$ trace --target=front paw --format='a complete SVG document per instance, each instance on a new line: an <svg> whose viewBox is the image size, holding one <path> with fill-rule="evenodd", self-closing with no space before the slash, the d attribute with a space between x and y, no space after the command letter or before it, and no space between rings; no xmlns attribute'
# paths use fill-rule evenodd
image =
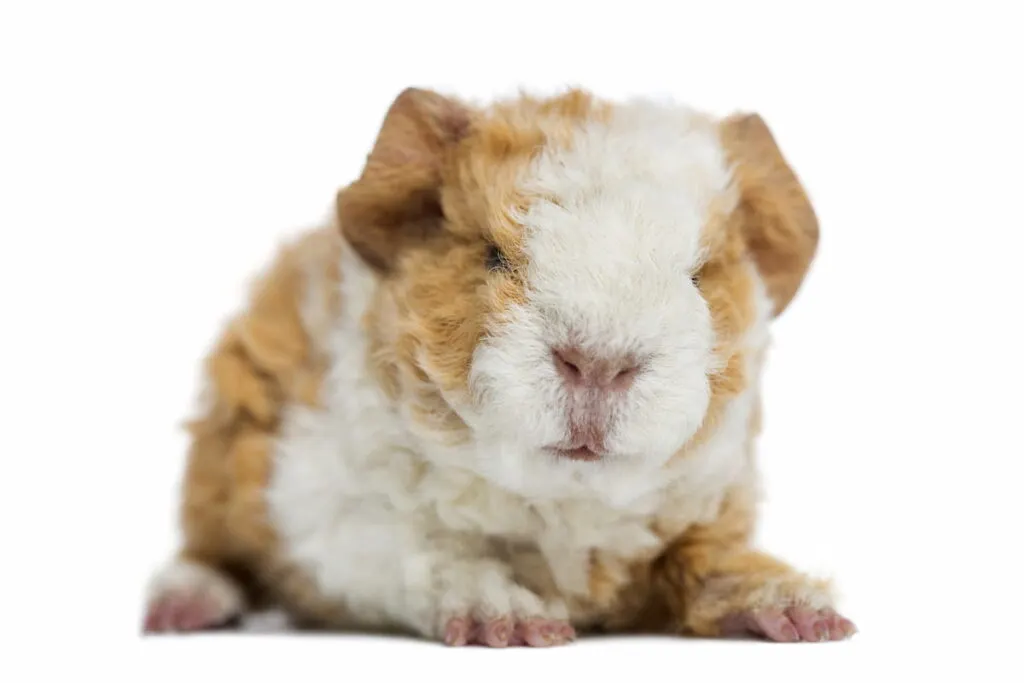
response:
<svg viewBox="0 0 1024 683"><path fill-rule="evenodd" d="M850 637L857 631L853 623L830 608L820 609L798 606L780 607L779 606L753 608L746 611L735 612L723 618L718 624L721 635L725 637L738 637L751 636L760 637L777 642L822 642L843 640Z"/></svg>
<svg viewBox="0 0 1024 683"><path fill-rule="evenodd" d="M481 561L449 567L443 576L441 595L430 632L449 646L479 645L489 647L545 647L566 644L575 638L575 632L569 621L566 606L559 600L547 600L517 583L507 567L493 562Z"/></svg>
<svg viewBox="0 0 1024 683"><path fill-rule="evenodd" d="M444 642L449 646L479 645L490 647L525 646L536 647L545 647L565 644L575 638L575 631L567 621L554 619L502 617L485 620L479 620L461 616L449 619L445 627Z"/></svg>
<svg viewBox="0 0 1024 683"><path fill-rule="evenodd" d="M835 610L827 583L810 579L798 573L782 573L717 576L707 581L691 602L687 611L687 627L696 635L731 637L757 637L776 642L820 642L844 640L852 636L857 630L853 623Z"/></svg>

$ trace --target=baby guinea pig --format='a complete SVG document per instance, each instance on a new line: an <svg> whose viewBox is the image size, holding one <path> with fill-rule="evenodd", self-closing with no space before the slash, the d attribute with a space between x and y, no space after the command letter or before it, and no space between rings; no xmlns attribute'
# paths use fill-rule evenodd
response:
<svg viewBox="0 0 1024 683"><path fill-rule="evenodd" d="M273 605L307 628L403 631L454 645L559 645L586 631L673 633L809 641L846 639L856 629L835 609L829 585L751 547L758 484L753 445L759 426L759 379L771 321L790 305L810 265L818 240L816 213L764 122L755 114L718 119L675 104L645 100L610 102L576 89L543 98L522 94L483 106L411 87L393 101L359 178L340 191L328 220L283 247L207 357L202 407L193 422L182 496L182 547L150 583L145 619L147 632L192 631L223 626L258 608Z"/></svg>

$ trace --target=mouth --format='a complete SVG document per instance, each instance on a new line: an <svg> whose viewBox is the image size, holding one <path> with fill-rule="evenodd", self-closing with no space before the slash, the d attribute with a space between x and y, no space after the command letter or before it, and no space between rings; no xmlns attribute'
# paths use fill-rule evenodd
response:
<svg viewBox="0 0 1024 683"><path fill-rule="evenodd" d="M549 448L548 450L558 456L572 460L589 462L601 459L602 454L597 452L586 446L572 448Z"/></svg>

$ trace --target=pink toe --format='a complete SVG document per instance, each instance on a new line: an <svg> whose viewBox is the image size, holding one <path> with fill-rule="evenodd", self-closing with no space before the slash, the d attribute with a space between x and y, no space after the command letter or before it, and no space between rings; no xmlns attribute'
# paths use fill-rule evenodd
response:
<svg viewBox="0 0 1024 683"><path fill-rule="evenodd" d="M845 636L844 630L841 623L841 617L833 611L830 610L825 613L825 618L828 630L829 640L842 640Z"/></svg>
<svg viewBox="0 0 1024 683"><path fill-rule="evenodd" d="M784 623L781 627L781 638L778 639L783 642L795 642L799 640L799 634L797 629L790 623Z"/></svg>
<svg viewBox="0 0 1024 683"><path fill-rule="evenodd" d="M196 630L202 626L202 613L193 605L184 605L176 618L176 627L178 631L185 632Z"/></svg>
<svg viewBox="0 0 1024 683"><path fill-rule="evenodd" d="M176 629L182 632L192 631L202 627L204 624L204 606L194 598L190 601L187 601L182 604L176 616Z"/></svg>
<svg viewBox="0 0 1024 683"><path fill-rule="evenodd" d="M504 647L508 645L512 635L513 628L511 619L507 618L498 618L490 621L485 625L482 636L482 643L490 647Z"/></svg>
<svg viewBox="0 0 1024 683"><path fill-rule="evenodd" d="M742 612L728 615L719 622L719 629L722 636L727 638L745 636L755 633L762 636L761 631L757 624L750 613Z"/></svg>
<svg viewBox="0 0 1024 683"><path fill-rule="evenodd" d="M556 620L544 620L541 625L541 634L546 645L560 645L575 639L575 631L572 626L568 622Z"/></svg>
<svg viewBox="0 0 1024 683"><path fill-rule="evenodd" d="M772 640L780 642L795 642L801 637L794 625L786 615L781 610L762 610L752 614L752 619L757 632Z"/></svg>
<svg viewBox="0 0 1024 683"><path fill-rule="evenodd" d="M470 624L467 618L457 617L449 620L446 625L444 641L448 646L463 646L468 643L470 632Z"/></svg>
<svg viewBox="0 0 1024 683"><path fill-rule="evenodd" d="M516 630L516 642L533 647L542 647L548 645L545 633L545 625L542 620L531 619L518 623Z"/></svg>
<svg viewBox="0 0 1024 683"><path fill-rule="evenodd" d="M161 632L164 628L164 624L166 609L165 601L161 600L153 604L150 608L149 614L147 616L147 626L152 633Z"/></svg>
<svg viewBox="0 0 1024 683"><path fill-rule="evenodd" d="M159 626L161 618L160 614L159 603L157 603L148 608L144 623L144 631L148 633L155 633L159 631Z"/></svg>
<svg viewBox="0 0 1024 683"><path fill-rule="evenodd" d="M160 625L160 630L171 632L178 630L179 615L181 614L184 606L180 597L174 596L169 596L163 604Z"/></svg>
<svg viewBox="0 0 1024 683"><path fill-rule="evenodd" d="M826 620L829 633L829 639L835 641L842 640L849 637L855 633L856 629L852 622L831 609L822 610L822 615Z"/></svg>
<svg viewBox="0 0 1024 683"><path fill-rule="evenodd" d="M516 623L509 645L526 645L532 647L546 647L563 644L570 640L574 635L574 631L568 623L556 620L536 619L527 619Z"/></svg>
<svg viewBox="0 0 1024 683"><path fill-rule="evenodd" d="M803 607L793 607L786 611L790 619L795 626L802 640L810 642L819 642L830 639L830 634L828 622L824 615L818 611Z"/></svg>
<svg viewBox="0 0 1024 683"><path fill-rule="evenodd" d="M197 604L194 616L194 629L213 629L222 626L226 620L217 605L208 599Z"/></svg>

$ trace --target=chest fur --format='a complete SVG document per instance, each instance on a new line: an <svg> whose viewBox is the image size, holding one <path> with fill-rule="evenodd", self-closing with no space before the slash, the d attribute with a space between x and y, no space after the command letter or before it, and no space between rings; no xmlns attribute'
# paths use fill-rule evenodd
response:
<svg viewBox="0 0 1024 683"><path fill-rule="evenodd" d="M588 487L568 487L558 495L530 496L499 485L460 463L473 462L473 455L455 447L438 454L407 430L407 423L365 362L370 351L362 323L374 284L366 278L348 277L343 282L343 300L350 304L326 341L333 357L319 408L296 406L287 411L275 448L275 462L267 496L269 514L286 560L304 569L325 596L372 595L387 580L398 580L392 569L428 552L436 539L458 539L459 543L502 555L529 584L544 585L564 596L589 594L595 555L601 557L606 571L657 556L668 540L691 524L713 517L726 490L743 471L754 395L752 388L730 401L714 433L701 446L658 471L594 478Z"/></svg>
<svg viewBox="0 0 1024 683"><path fill-rule="evenodd" d="M667 541L693 523L712 518L725 492L743 471L750 400L741 396L726 412L719 431L701 448L663 470L659 482L633 482L646 491L622 505L599 493L552 499L527 498L500 487L469 470L425 460L385 397L368 378L357 376L339 365L331 382L345 386L322 410L296 408L289 415L277 447L275 471L268 494L272 519L288 559L309 570L325 594L344 594L377 579L373 567L405 561L421 552L431 538L456 537L490 545L531 585L544 585L564 596L585 596L593 590L591 574L596 556L602 557L603 571L615 581L625 580L628 565L659 555Z"/></svg>

